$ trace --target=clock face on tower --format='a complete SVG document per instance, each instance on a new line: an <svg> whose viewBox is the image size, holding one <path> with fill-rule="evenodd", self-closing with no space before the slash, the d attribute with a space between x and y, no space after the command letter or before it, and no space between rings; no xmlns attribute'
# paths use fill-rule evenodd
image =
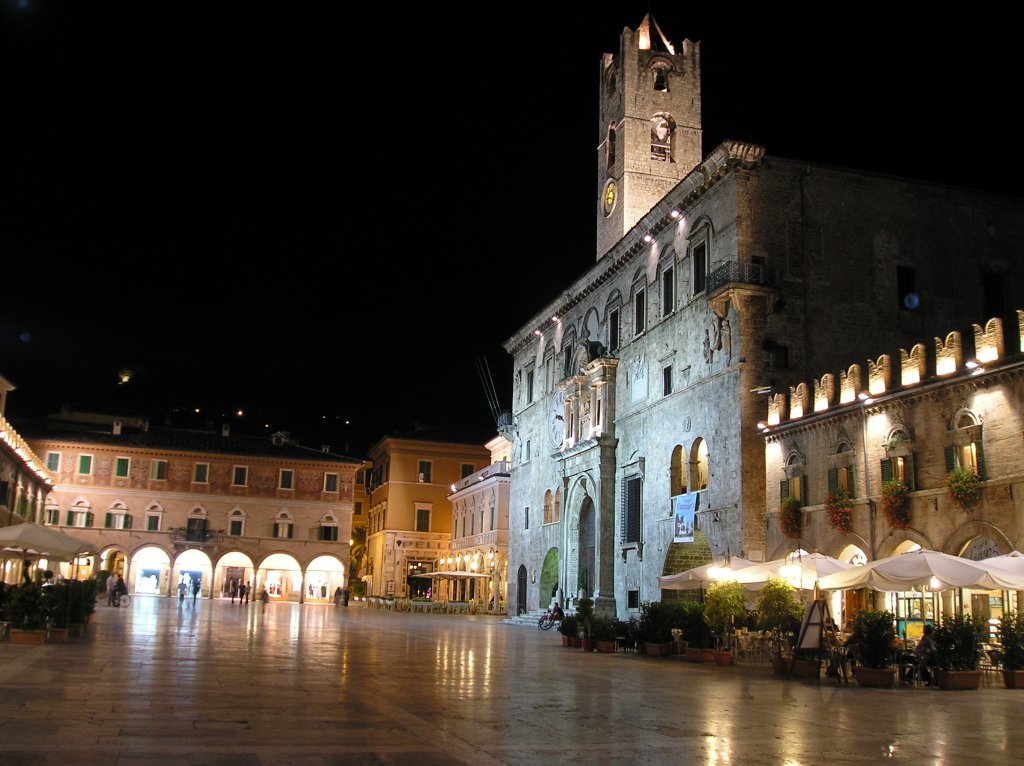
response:
<svg viewBox="0 0 1024 766"><path fill-rule="evenodd" d="M564 429L564 406L565 396L564 392L559 391L554 394L550 412L548 425L549 431L549 436L552 446L556 448L560 447L563 441Z"/></svg>
<svg viewBox="0 0 1024 766"><path fill-rule="evenodd" d="M617 199L617 187L614 180L608 180L605 187L603 199L604 215L609 216L614 209Z"/></svg>

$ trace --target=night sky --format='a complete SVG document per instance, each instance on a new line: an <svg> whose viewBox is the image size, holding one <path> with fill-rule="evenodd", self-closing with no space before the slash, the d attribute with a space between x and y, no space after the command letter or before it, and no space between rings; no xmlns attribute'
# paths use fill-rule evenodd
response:
<svg viewBox="0 0 1024 766"><path fill-rule="evenodd" d="M16 386L6 413L15 421L69 406L171 418L182 425L205 420L289 431L305 442L360 451L380 436L422 422L450 419L487 438L495 428L477 366L486 358L503 408L511 405L511 362L501 343L593 263L598 65L602 52L616 52L622 27L636 28L649 7L670 41L702 41L704 153L728 138L760 143L777 156L1016 194L1024 157L1012 26L983 11L944 17L934 6L868 5L777 11L776 4L703 11L678 2L611 3L599 18L545 4L450 4L356 12L337 3L83 3L0 0L0 122L4 147L0 182L0 373ZM134 372L129 383L117 383L123 369Z"/></svg>

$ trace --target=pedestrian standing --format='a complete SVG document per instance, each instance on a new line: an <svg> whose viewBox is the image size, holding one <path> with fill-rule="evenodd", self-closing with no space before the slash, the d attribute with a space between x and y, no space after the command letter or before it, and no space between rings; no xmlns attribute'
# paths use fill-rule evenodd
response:
<svg viewBox="0 0 1024 766"><path fill-rule="evenodd" d="M107 577L106 584L107 606L114 606L114 591L116 583L116 577L113 573Z"/></svg>
<svg viewBox="0 0 1024 766"><path fill-rule="evenodd" d="M335 591L333 600L335 608L336 607L340 606L342 595L342 590L341 586L338 586Z"/></svg>
<svg viewBox="0 0 1024 766"><path fill-rule="evenodd" d="M235 580L231 580L230 583L230 589L229 587L230 592L231 602L233 605L237 592L237 584Z"/></svg>
<svg viewBox="0 0 1024 766"><path fill-rule="evenodd" d="M183 577L179 583L178 590L179 600L179 604L183 604L188 588Z"/></svg>
<svg viewBox="0 0 1024 766"><path fill-rule="evenodd" d="M239 604L242 605L247 594L247 589L245 583L239 583L238 592Z"/></svg>
<svg viewBox="0 0 1024 766"><path fill-rule="evenodd" d="M247 604L249 603L250 595L252 588L251 582L248 584L244 585L244 593L245 603Z"/></svg>
<svg viewBox="0 0 1024 766"><path fill-rule="evenodd" d="M192 585L192 605L194 606L201 587L201 581L198 579L194 579Z"/></svg>

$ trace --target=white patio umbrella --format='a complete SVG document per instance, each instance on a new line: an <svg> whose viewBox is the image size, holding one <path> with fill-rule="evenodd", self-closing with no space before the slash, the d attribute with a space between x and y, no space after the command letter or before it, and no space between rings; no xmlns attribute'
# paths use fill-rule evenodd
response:
<svg viewBox="0 0 1024 766"><path fill-rule="evenodd" d="M59 561L71 561L81 556L96 555L97 549L89 543L56 530L31 523L23 523L0 528L0 554L8 558L42 558Z"/></svg>
<svg viewBox="0 0 1024 766"><path fill-rule="evenodd" d="M813 590L815 585L822 577L852 568L853 565L839 560L825 554L815 553L794 555L746 568L738 572L736 578L741 583L760 586L772 578L780 578L786 580L796 588L802 590Z"/></svg>
<svg viewBox="0 0 1024 766"><path fill-rule="evenodd" d="M737 571L752 566L756 563L739 557L730 557L726 559L721 559L681 572L660 577L660 588L668 590L688 590L701 588L717 581L723 580L736 579L732 574Z"/></svg>
<svg viewBox="0 0 1024 766"><path fill-rule="evenodd" d="M927 549L918 550L877 560L823 577L818 584L822 590L852 589L865 587L880 591L907 591L924 586L933 591L940 591L952 588L967 588L993 590L1003 589L1016 590L1024 588L1024 577L1016 577L1008 573L1000 573L992 568L987 569L978 562Z"/></svg>
<svg viewBox="0 0 1024 766"><path fill-rule="evenodd" d="M993 569L1003 574L1007 574L1024 579L1024 553L1015 550L1010 553L987 558L976 562L989 570Z"/></svg>

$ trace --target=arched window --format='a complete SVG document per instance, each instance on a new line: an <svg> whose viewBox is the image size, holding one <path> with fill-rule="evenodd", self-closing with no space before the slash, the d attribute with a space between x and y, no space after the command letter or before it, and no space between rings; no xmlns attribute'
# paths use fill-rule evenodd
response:
<svg viewBox="0 0 1024 766"><path fill-rule="evenodd" d="M654 66L653 72L654 76L654 91L665 92L669 91L668 82L668 69L665 65Z"/></svg>
<svg viewBox="0 0 1024 766"><path fill-rule="evenodd" d="M805 462L802 455L794 451L788 456L786 464L786 478L781 482L780 493L783 500L790 496L797 499L801 505L806 505L808 493L805 471Z"/></svg>
<svg viewBox="0 0 1024 766"><path fill-rule="evenodd" d="M676 445L672 452L670 463L670 495L675 496L687 493L686 476L685 453L682 445Z"/></svg>
<svg viewBox="0 0 1024 766"><path fill-rule="evenodd" d="M336 542L338 539L338 524L336 518L331 514L327 514L320 520L319 531L319 539L323 541L331 541Z"/></svg>
<svg viewBox="0 0 1024 766"><path fill-rule="evenodd" d="M554 496L553 513L553 521L556 522L560 521L561 495L560 489L557 489Z"/></svg>
<svg viewBox="0 0 1024 766"><path fill-rule="evenodd" d="M950 444L945 448L945 459L947 472L963 467L973 469L982 481L987 478L982 438L982 425L974 413L965 409L958 411L952 420L952 427L949 433Z"/></svg>
<svg viewBox="0 0 1024 766"><path fill-rule="evenodd" d="M274 537L278 539L291 539L293 536L293 521L290 513L286 510L283 510L277 514L274 523Z"/></svg>
<svg viewBox="0 0 1024 766"><path fill-rule="evenodd" d="M658 113L651 117L650 125L651 160L671 162L673 157L672 149L675 126L672 117L665 113Z"/></svg>
<svg viewBox="0 0 1024 766"><path fill-rule="evenodd" d="M828 476L829 494L833 493L840 489L846 491L850 497L855 497L855 477L852 459L853 455L850 445L844 441L839 444L834 455L835 467L829 469Z"/></svg>
<svg viewBox="0 0 1024 766"><path fill-rule="evenodd" d="M235 508L229 515L229 525L228 532L230 536L241 536L244 534L245 514L241 509Z"/></svg>
<svg viewBox="0 0 1024 766"><path fill-rule="evenodd" d="M709 476L708 453L706 441L702 438L698 437L692 445L690 453L690 478L689 485L690 491L698 491L707 489L708 485Z"/></svg>
<svg viewBox="0 0 1024 766"><path fill-rule="evenodd" d="M544 494L543 511L543 523L548 524L552 522L552 492L548 490Z"/></svg>
<svg viewBox="0 0 1024 766"><path fill-rule="evenodd" d="M606 145L606 166L609 171L613 168L616 158L616 149L617 133L614 124L608 126Z"/></svg>

